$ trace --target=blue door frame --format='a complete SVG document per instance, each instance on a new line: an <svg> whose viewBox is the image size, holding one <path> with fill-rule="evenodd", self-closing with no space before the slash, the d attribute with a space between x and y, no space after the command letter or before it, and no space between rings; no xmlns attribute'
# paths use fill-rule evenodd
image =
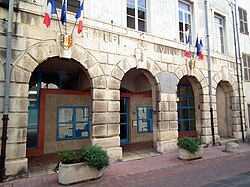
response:
<svg viewBox="0 0 250 187"><path fill-rule="evenodd" d="M120 142L121 144L125 144L129 143L129 119L128 106L129 98L121 98L120 101Z"/></svg>

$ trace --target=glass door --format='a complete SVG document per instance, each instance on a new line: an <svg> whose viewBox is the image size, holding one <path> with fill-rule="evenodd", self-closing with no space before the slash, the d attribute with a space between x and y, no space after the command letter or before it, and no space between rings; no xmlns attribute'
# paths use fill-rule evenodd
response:
<svg viewBox="0 0 250 187"><path fill-rule="evenodd" d="M120 143L123 144L129 143L129 141L128 134L129 136L128 127L129 122L128 119L129 121L128 114L129 116L128 111L128 104L129 98L121 98L120 101Z"/></svg>

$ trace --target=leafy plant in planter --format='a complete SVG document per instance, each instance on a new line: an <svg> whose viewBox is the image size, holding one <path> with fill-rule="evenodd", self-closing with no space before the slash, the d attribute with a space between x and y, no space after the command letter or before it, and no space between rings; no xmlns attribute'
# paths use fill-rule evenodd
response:
<svg viewBox="0 0 250 187"><path fill-rule="evenodd" d="M99 171L109 166L109 158L106 151L104 150L100 147L95 145L96 146L87 147L83 150L80 156L80 160L82 160L88 164L91 167L95 168Z"/></svg>
<svg viewBox="0 0 250 187"><path fill-rule="evenodd" d="M62 157L62 161L58 164L59 174L59 183L64 184L69 184L77 182L91 179L95 179L101 177L103 169L109 166L109 158L106 151L104 150L100 147L96 145L88 147L87 147L80 151L66 151L58 154Z"/></svg>
<svg viewBox="0 0 250 187"><path fill-rule="evenodd" d="M180 159L184 159L189 160L197 158L201 158L203 154L203 150L201 146L201 141L200 137L183 137L178 140L178 144L177 144L179 148L178 151L178 156Z"/></svg>
<svg viewBox="0 0 250 187"><path fill-rule="evenodd" d="M189 137L188 136L180 138L177 145L181 148L189 151L190 153L194 153L198 151L200 147L199 147L201 143L201 141L199 137Z"/></svg>

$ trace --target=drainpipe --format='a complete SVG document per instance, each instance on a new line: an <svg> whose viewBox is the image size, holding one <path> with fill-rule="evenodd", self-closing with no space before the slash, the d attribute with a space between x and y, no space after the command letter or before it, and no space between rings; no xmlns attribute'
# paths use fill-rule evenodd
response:
<svg viewBox="0 0 250 187"><path fill-rule="evenodd" d="M231 7L231 8L233 23L233 28L234 38L235 52L236 68L236 72L238 88L239 101L240 119L241 126L242 138L243 143L244 141L244 134L243 121L242 110L241 95L240 80L239 73L238 60L237 49L236 38L235 23L235 19L237 20L237 18L238 17L234 17L233 6L234 6L232 2ZM236 22L236 28L238 28L237 23L237 21ZM236 5L235 6L235 12L236 10ZM236 11L235 14L236 16ZM234 2L236 3L236 1ZM238 46L239 48L239 45Z"/></svg>
<svg viewBox="0 0 250 187"><path fill-rule="evenodd" d="M213 145L215 145L215 139L214 128L213 113L212 96L212 85L211 68L211 63L210 46L210 42L209 33L208 16L208 4L207 0L205 0L205 12L206 26L207 42L208 59L208 72L209 88L209 97L210 113L211 125L212 137Z"/></svg>
<svg viewBox="0 0 250 187"><path fill-rule="evenodd" d="M0 165L0 182L4 182L3 181L5 177L5 170L6 172L5 165L6 151L7 133L7 129L9 117L8 118L9 108L9 102L10 82L10 71L11 51L12 35L13 15L13 1L15 0L9 0L8 20L7 40L6 60L5 69L5 75L4 94L4 101L3 116L2 121L3 119L2 138L1 150Z"/></svg>
<svg viewBox="0 0 250 187"><path fill-rule="evenodd" d="M238 24L237 13L236 9L237 5L236 4L236 0L235 1L235 15L236 21L235 19L236 25L237 41L238 47L238 51L240 63L241 80L242 90L244 90L243 79L243 66L242 57L240 45L239 34ZM242 134L242 138L243 142L245 142L244 139L245 141L244 135L243 122L241 128ZM243 106L245 106L244 91L243 93ZM244 111L244 116L246 116L245 111L246 110L242 110ZM240 117L243 118L243 116Z"/></svg>

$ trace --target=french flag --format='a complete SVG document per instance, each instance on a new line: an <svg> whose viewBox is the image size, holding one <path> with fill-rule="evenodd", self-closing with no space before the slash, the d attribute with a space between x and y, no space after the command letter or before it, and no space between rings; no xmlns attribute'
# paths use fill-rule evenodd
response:
<svg viewBox="0 0 250 187"><path fill-rule="evenodd" d="M185 57L190 58L190 36L188 33L187 37L186 46L185 53Z"/></svg>
<svg viewBox="0 0 250 187"><path fill-rule="evenodd" d="M204 59L203 50L203 46L202 39L200 39L200 54L199 59L202 60Z"/></svg>
<svg viewBox="0 0 250 187"><path fill-rule="evenodd" d="M43 23L48 27L50 26L51 18L52 14L57 14L56 7L54 0L48 0L48 3L44 19Z"/></svg>
<svg viewBox="0 0 250 187"><path fill-rule="evenodd" d="M61 19L60 19L63 26L66 21L66 17L67 5L67 0L63 0L62 5Z"/></svg>
<svg viewBox="0 0 250 187"><path fill-rule="evenodd" d="M79 35L82 31L83 25L83 19L82 21L83 13L83 8L84 0L82 0L80 7L77 12L77 13L75 17L77 19L79 19L78 28L78 33Z"/></svg>

